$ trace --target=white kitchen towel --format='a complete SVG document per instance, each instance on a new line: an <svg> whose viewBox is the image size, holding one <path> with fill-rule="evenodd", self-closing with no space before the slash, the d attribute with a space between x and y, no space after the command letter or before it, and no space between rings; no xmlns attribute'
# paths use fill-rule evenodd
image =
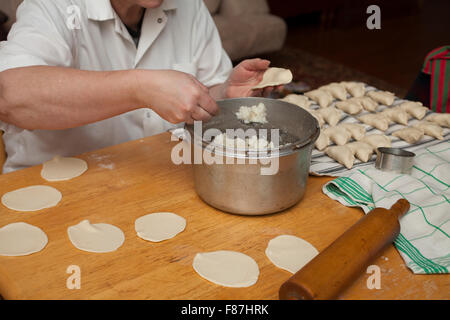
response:
<svg viewBox="0 0 450 320"><path fill-rule="evenodd" d="M423 148L415 152L414 166L410 175L389 173L378 170L373 166L353 169L324 185L323 192L331 198L336 200L346 206L360 207L367 213L376 207L390 208L399 198L406 198L411 204L410 210L400 219L401 231L394 243L408 267L416 274L426 274L449 273L450 267L450 141L444 141L439 144Z"/></svg>

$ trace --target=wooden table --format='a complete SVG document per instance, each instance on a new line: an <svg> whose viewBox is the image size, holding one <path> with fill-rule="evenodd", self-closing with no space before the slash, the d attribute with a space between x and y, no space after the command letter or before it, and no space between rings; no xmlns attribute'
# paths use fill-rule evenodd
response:
<svg viewBox="0 0 450 320"><path fill-rule="evenodd" d="M8 191L35 184L51 185L62 191L63 199L56 207L32 213L15 212L0 206L0 225L22 221L41 227L48 234L49 242L44 251L25 257L0 257L0 294L7 299L277 299L279 287L291 274L275 267L266 257L264 252L269 240L281 234L293 234L310 241L320 252L362 216L362 210L345 207L324 195L320 189L329 178L310 177L305 198L293 208L274 215L250 217L227 214L212 208L201 201L194 191L192 172L188 165L175 166L171 161L170 152L176 142L171 142L169 133L155 136L79 156L88 162L89 170L81 176L66 182L47 182L40 177L40 166L0 176L0 195ZM342 295L342 299L450 299L450 275L414 275L407 269L393 245L375 263L382 269L381 290L369 290L366 285L368 274L364 274ZM195 253L222 249L240 251L254 258L260 267L260 278L254 286L247 288L226 288L215 285L199 277L191 267ZM79 251L68 240L66 229L84 219L88 219L93 223L110 223L121 228L127 237L123 246L113 253L98 254ZM134 230L134 220L145 214L163 211L174 212L188 219L186 230L174 238L160 243L147 242L137 237ZM68 289L65 284L69 275L65 272L71 264L81 268L81 289Z"/></svg>

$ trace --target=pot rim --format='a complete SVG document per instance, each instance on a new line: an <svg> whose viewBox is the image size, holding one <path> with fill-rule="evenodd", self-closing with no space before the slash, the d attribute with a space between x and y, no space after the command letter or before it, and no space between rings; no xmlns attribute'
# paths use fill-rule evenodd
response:
<svg viewBox="0 0 450 320"><path fill-rule="evenodd" d="M193 129L193 125L185 125L191 136L196 144L201 145L203 150L208 149L215 152L217 154L229 157L238 158L247 158L252 159L271 158L289 155L308 145L312 144L316 141L320 134L320 127L317 119L310 114L305 110L314 122L316 129L312 134L307 137L292 143L285 144L280 147L278 146L274 148L260 151L256 151L241 149L237 149L215 144L211 142L204 141L202 138L198 139ZM243 98L236 98L217 100L218 104L223 101L228 101L248 99L254 99L254 97L245 97ZM300 108L299 106L286 101L277 100L281 104L288 104ZM274 100L276 99L262 98L258 98L261 99Z"/></svg>

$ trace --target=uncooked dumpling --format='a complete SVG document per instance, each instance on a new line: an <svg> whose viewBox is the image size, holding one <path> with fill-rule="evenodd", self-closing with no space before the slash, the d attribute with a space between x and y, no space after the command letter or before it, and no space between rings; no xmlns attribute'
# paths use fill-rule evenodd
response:
<svg viewBox="0 0 450 320"><path fill-rule="evenodd" d="M317 111L330 126L334 126L339 122L342 117L342 111L334 107L330 107L326 108L322 108L318 110Z"/></svg>
<svg viewBox="0 0 450 320"><path fill-rule="evenodd" d="M359 117L358 119L362 122L373 127L378 129L382 131L386 131L389 127L390 120L385 115L381 114L367 114Z"/></svg>
<svg viewBox="0 0 450 320"><path fill-rule="evenodd" d="M322 131L321 131L318 138L315 143L315 147L320 151L324 150L325 148L329 146L331 142L329 136Z"/></svg>
<svg viewBox="0 0 450 320"><path fill-rule="evenodd" d="M308 110L309 112L309 108L312 103L307 97L303 95L294 94L290 94L280 100L285 101L294 104Z"/></svg>
<svg viewBox="0 0 450 320"><path fill-rule="evenodd" d="M442 127L450 128L450 113L444 114L440 114L434 113L430 115L429 115L425 120L433 122L437 124Z"/></svg>
<svg viewBox="0 0 450 320"><path fill-rule="evenodd" d="M354 102L355 102L361 105L363 109L364 109L370 112L375 112L379 106L378 103L371 98L366 96L362 97L355 97L348 100Z"/></svg>
<svg viewBox="0 0 450 320"><path fill-rule="evenodd" d="M365 94L365 87L364 83L358 82L346 82L344 81L339 83L344 86L347 91L354 97L363 97Z"/></svg>
<svg viewBox="0 0 450 320"><path fill-rule="evenodd" d="M7 193L3 195L1 201L3 205L12 210L21 211L36 211L56 206L62 198L62 194L58 190L54 188L49 186L40 185L36 185L15 190Z"/></svg>
<svg viewBox="0 0 450 320"><path fill-rule="evenodd" d="M82 220L79 224L69 227L67 231L70 240L75 247L81 250L89 252L102 253L111 252L116 250L123 244L125 237L121 229L113 225L104 223L92 224L87 220Z"/></svg>
<svg viewBox="0 0 450 320"><path fill-rule="evenodd" d="M359 103L356 102L349 99L349 100L337 102L336 105L336 107L349 114L357 114L361 112L363 108L362 107Z"/></svg>
<svg viewBox="0 0 450 320"><path fill-rule="evenodd" d="M404 128L396 131L392 133L392 135L401 139L405 141L410 144L414 144L421 140L424 134L423 130L417 128L411 127L407 127L409 128Z"/></svg>
<svg viewBox="0 0 450 320"><path fill-rule="evenodd" d="M298 237L290 235L282 235L270 240L266 249L265 254L274 265L280 268L288 271L292 273L295 273L305 266L310 261L316 256L319 255L317 249L308 242Z"/></svg>
<svg viewBox="0 0 450 320"><path fill-rule="evenodd" d="M388 108L379 113L383 115L384 115L388 118L389 118L391 122L400 123L398 124L408 125L409 116L407 112L401 108L397 107L393 107L395 108Z"/></svg>
<svg viewBox="0 0 450 320"><path fill-rule="evenodd" d="M335 160L349 169L351 169L353 165L355 159L353 153L349 147L345 146L331 146L333 147L328 147L325 151L327 155L331 158Z"/></svg>
<svg viewBox="0 0 450 320"><path fill-rule="evenodd" d="M342 123L337 126L345 129L351 134L352 138L356 140L360 140L365 136L366 130L364 126L359 124L353 123Z"/></svg>
<svg viewBox="0 0 450 320"><path fill-rule="evenodd" d="M373 147L370 145L364 142L358 141L350 143L346 145L360 161L365 162L369 161L373 153Z"/></svg>
<svg viewBox="0 0 450 320"><path fill-rule="evenodd" d="M216 284L227 287L248 287L253 285L257 282L259 275L259 268L256 262L250 257L242 253L233 251L213 251L215 252L198 253L194 258L193 263L193 267L196 272L205 279Z"/></svg>
<svg viewBox="0 0 450 320"><path fill-rule="evenodd" d="M306 96L311 99L317 103L318 103L321 108L325 108L329 106L333 100L333 97L328 91L317 89L305 93L305 97Z"/></svg>
<svg viewBox="0 0 450 320"><path fill-rule="evenodd" d="M381 134L373 134L371 135L366 135L362 140L361 138L361 142L364 142L372 146L374 151L375 150L380 147L391 147L391 141L389 137L385 135Z"/></svg>
<svg viewBox="0 0 450 320"><path fill-rule="evenodd" d="M135 231L139 237L145 240L154 242L158 242L170 239L174 237L185 229L186 223L185 219L173 213L167 212L161 212L157 213L148 214L139 218L135 222Z"/></svg>
<svg viewBox="0 0 450 320"><path fill-rule="evenodd" d="M277 68L273 67L267 69L264 74L263 77L262 81L257 85L252 88L254 89L258 89L267 87L272 86L276 86L286 84L292 82L293 76L290 70L289 69Z"/></svg>
<svg viewBox="0 0 450 320"><path fill-rule="evenodd" d="M384 105L388 106L392 105L395 99L395 95L393 93L386 91L371 91L367 93L367 97L368 96L374 100Z"/></svg>
<svg viewBox="0 0 450 320"><path fill-rule="evenodd" d="M88 168L86 161L77 158L57 156L51 160L44 163L41 171L41 175L45 180L50 181L60 181L69 180L73 178L77 177L83 174Z"/></svg>
<svg viewBox="0 0 450 320"><path fill-rule="evenodd" d="M421 102L420 102L406 101L408 102L401 103L398 107L404 110L408 113L414 117L419 120L423 119L429 109L423 106Z"/></svg>
<svg viewBox="0 0 450 320"><path fill-rule="evenodd" d="M341 100L346 100L347 98L347 94L346 90L344 86L338 83L330 83L330 84L323 86L318 89L323 90L324 90L328 92L335 98Z"/></svg>
<svg viewBox="0 0 450 320"><path fill-rule="evenodd" d="M414 124L414 128L415 127L422 130L425 134L438 139L441 140L443 139L443 128L436 124L436 123L425 121L423 121L418 123Z"/></svg>
<svg viewBox="0 0 450 320"><path fill-rule="evenodd" d="M333 141L336 145L344 145L351 139L351 135L346 129L342 127L337 126L335 127L329 127L324 130L324 134L328 136L332 142Z"/></svg>
<svg viewBox="0 0 450 320"><path fill-rule="evenodd" d="M321 114L319 113L315 110L308 110L309 113L318 121L319 125L319 127L322 127L325 123L325 121Z"/></svg>
<svg viewBox="0 0 450 320"><path fill-rule="evenodd" d="M19 222L15 223L12 223L0 228L0 256L23 256L32 254L40 251L45 248L48 242L47 236L40 228L23 222Z"/></svg>

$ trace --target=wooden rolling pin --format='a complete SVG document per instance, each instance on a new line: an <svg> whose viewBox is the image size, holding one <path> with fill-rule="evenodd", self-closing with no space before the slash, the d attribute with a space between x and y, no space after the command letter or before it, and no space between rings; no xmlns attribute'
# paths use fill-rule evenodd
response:
<svg viewBox="0 0 450 320"><path fill-rule="evenodd" d="M354 225L282 285L279 292L280 299L294 300L305 299L336 299L340 293L356 280L369 264L382 253L385 248L393 242L400 232L399 218L403 216L409 209L409 201L400 198L389 210L382 208L376 208L363 217Z"/></svg>

